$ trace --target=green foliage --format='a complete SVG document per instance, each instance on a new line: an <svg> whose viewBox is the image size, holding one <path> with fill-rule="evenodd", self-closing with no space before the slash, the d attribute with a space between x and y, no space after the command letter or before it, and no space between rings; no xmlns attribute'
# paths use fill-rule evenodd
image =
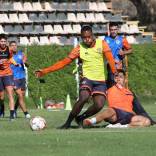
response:
<svg viewBox="0 0 156 156"><path fill-rule="evenodd" d="M133 48L133 54L128 57L129 59L129 83L131 88L138 94L142 96L152 96L156 95L156 79L155 81L156 75L156 44L144 44L140 45L134 45Z"/></svg>
<svg viewBox="0 0 156 156"><path fill-rule="evenodd" d="M39 88L41 89L41 93L44 100L49 99L53 99L57 101L65 101L67 93L69 93L71 97L72 103L76 98L76 85L75 78L72 72L75 66L75 62L61 70L49 74L43 77L47 83L39 83L38 79L36 79L33 72L38 69L44 68L55 63L55 62L64 58L71 51L72 47L70 46L59 46L55 45L49 46L40 46L34 45L36 46L30 46L27 50L28 60L30 64L29 70L29 92L31 97L34 101L35 104L37 104L39 97ZM156 80L155 82L156 74L155 70L156 68L156 44L146 44L142 45L133 45L133 54L128 56L129 62L129 86L138 94L142 96L149 97L156 95Z"/></svg>

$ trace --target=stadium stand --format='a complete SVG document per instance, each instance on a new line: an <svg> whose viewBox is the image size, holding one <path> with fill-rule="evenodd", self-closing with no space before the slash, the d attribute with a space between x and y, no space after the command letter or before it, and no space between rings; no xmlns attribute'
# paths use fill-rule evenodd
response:
<svg viewBox="0 0 156 156"><path fill-rule="evenodd" d="M111 7L111 1L107 0L101 1L102 0L94 1L85 0L75 1L68 1L70 2L62 1L36 1L38 2L32 1L33 2L28 1L24 1L0 0L0 33L7 34L9 38L13 37L20 42L19 43L24 45L31 44L49 44L54 43L62 45L65 44L73 44L73 36L80 36L80 31L82 26L88 24L92 26L94 31L95 35L100 36L107 34L107 24L110 22L118 22L121 26L121 33L124 35L128 35L129 40L133 43L140 43L140 38L135 37L131 37L131 35L140 35L140 31L138 26L138 22L126 21L122 20L122 14L119 13L115 14ZM144 35L142 38L143 43L150 40L150 37L145 37L149 35Z"/></svg>

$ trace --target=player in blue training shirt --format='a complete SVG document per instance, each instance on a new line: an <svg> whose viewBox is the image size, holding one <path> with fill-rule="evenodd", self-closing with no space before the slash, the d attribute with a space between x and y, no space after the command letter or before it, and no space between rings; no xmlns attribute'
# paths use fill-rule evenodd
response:
<svg viewBox="0 0 156 156"><path fill-rule="evenodd" d="M25 92L26 86L26 81L25 77L26 77L24 66L24 65L26 62L26 58L24 54L23 54L21 50L17 51L17 43L15 41L11 41L9 44L11 51L12 49L13 55L13 59L18 65L19 66L11 64L11 68L13 72L14 84L14 88L16 93L18 97L15 105L15 116L17 116L16 112L19 105L20 105L21 108L24 113L24 114L26 118L30 118L31 117L26 108L25 102L24 99Z"/></svg>
<svg viewBox="0 0 156 156"><path fill-rule="evenodd" d="M132 49L130 44L128 42L126 38L120 35L118 35L119 27L118 29L118 24L113 22L109 24L109 29L110 35L105 37L104 39L108 44L111 49L113 56L115 60L116 69L119 70L126 70L124 69L123 58L126 56L124 55L130 54L132 53ZM114 83L114 76L111 71L109 65L107 65L108 69L108 88L110 88Z"/></svg>

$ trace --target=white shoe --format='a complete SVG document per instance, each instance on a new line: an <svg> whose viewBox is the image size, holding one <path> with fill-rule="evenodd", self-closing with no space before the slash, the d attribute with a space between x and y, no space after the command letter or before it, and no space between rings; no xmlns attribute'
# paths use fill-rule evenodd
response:
<svg viewBox="0 0 156 156"><path fill-rule="evenodd" d="M30 119L31 117L31 115L30 114L26 114L25 117L26 119Z"/></svg>
<svg viewBox="0 0 156 156"><path fill-rule="evenodd" d="M107 126L105 127L108 128L128 128L128 124L122 125L119 123L115 124L110 124Z"/></svg>

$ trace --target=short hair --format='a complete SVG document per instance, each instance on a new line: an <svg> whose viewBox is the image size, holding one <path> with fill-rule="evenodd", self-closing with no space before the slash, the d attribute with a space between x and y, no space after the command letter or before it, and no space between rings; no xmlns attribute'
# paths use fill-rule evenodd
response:
<svg viewBox="0 0 156 156"><path fill-rule="evenodd" d="M0 40L3 39L7 40L7 39L6 35L2 34L0 36Z"/></svg>
<svg viewBox="0 0 156 156"><path fill-rule="evenodd" d="M124 70L122 69L118 69L117 72L120 73L122 73L125 77L126 74Z"/></svg>
<svg viewBox="0 0 156 156"><path fill-rule="evenodd" d="M10 41L9 44L9 46L14 43L17 44L16 41Z"/></svg>
<svg viewBox="0 0 156 156"><path fill-rule="evenodd" d="M109 25L109 27L115 26L119 26L117 22L110 22Z"/></svg>
<svg viewBox="0 0 156 156"><path fill-rule="evenodd" d="M92 34L92 30L91 26L87 25L83 26L81 29L81 33L83 33L85 31L90 31Z"/></svg>

